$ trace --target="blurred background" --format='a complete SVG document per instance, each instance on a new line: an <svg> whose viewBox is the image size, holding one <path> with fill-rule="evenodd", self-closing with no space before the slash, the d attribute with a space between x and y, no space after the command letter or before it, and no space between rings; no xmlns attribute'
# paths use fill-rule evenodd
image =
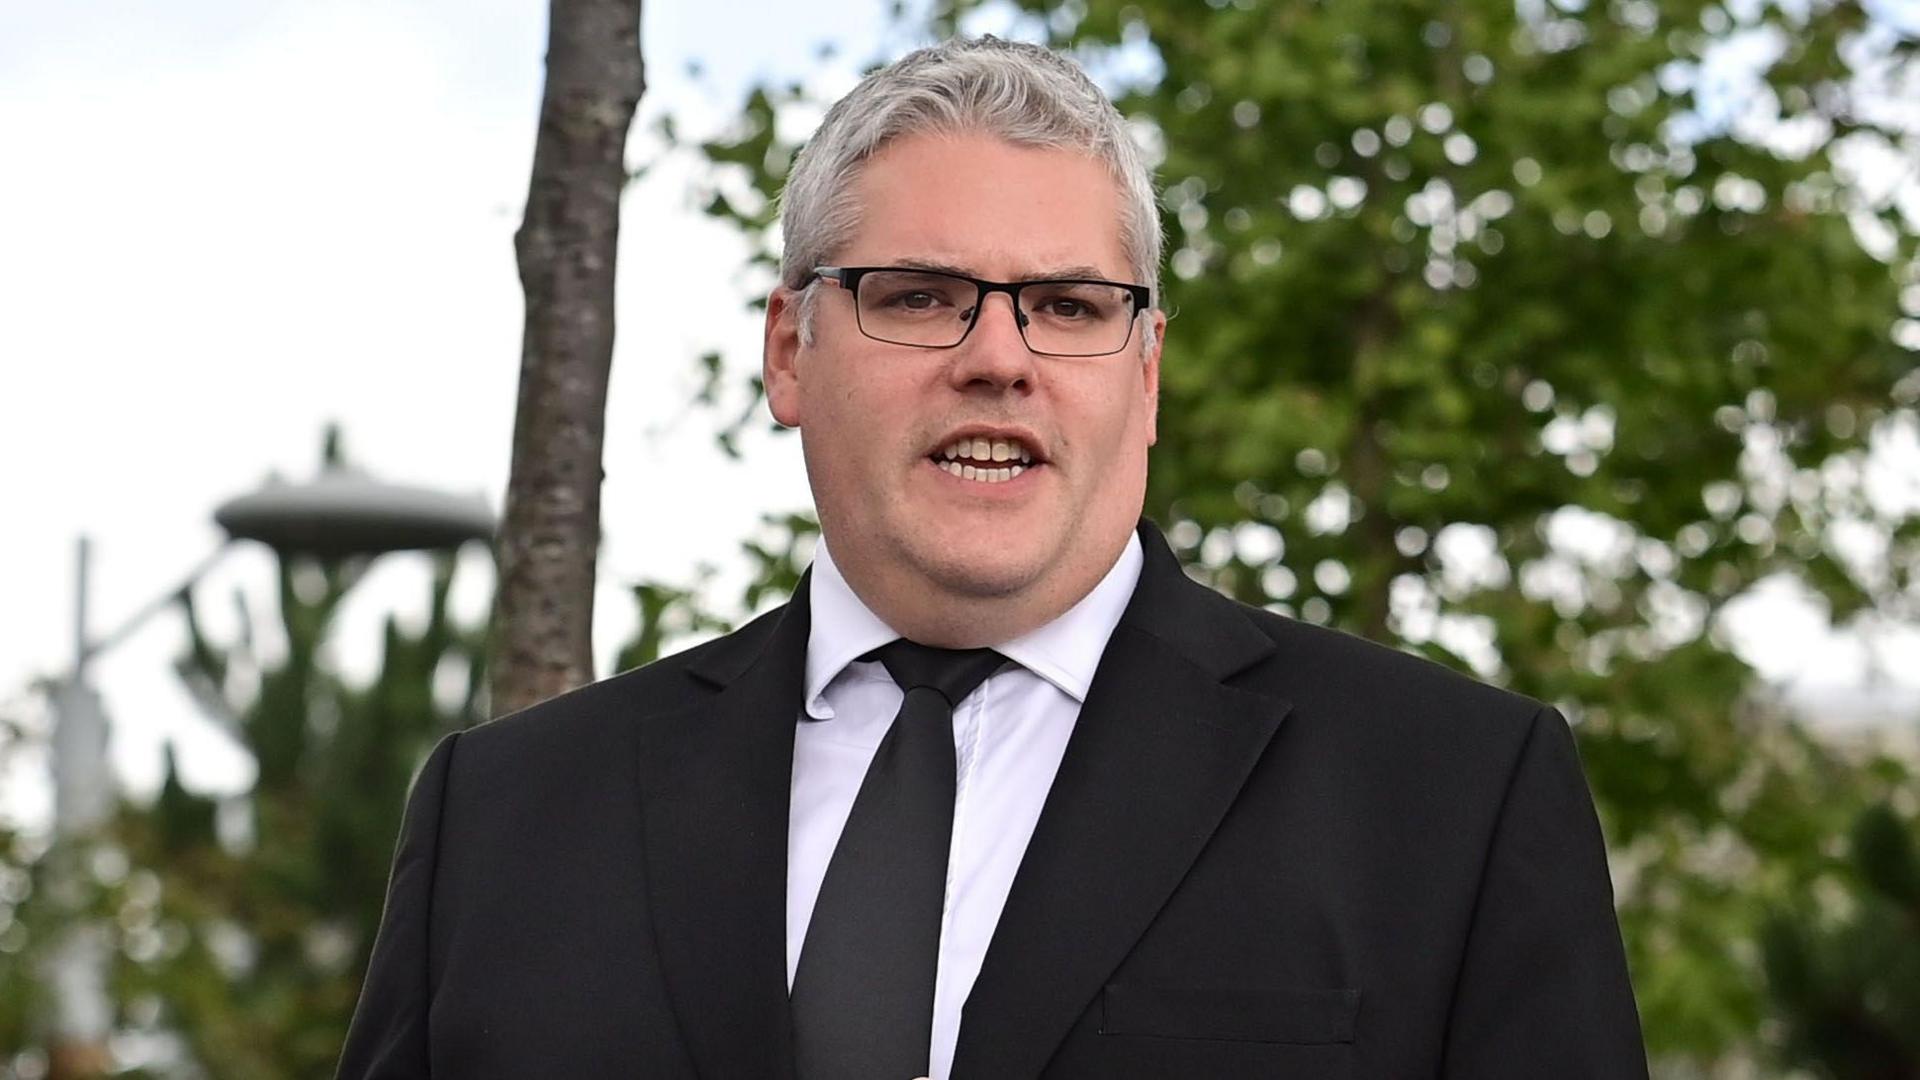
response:
<svg viewBox="0 0 1920 1080"><path fill-rule="evenodd" d="M1158 164L1170 248L1161 431L1147 504L1197 576L1249 602L1393 643L1559 705L1574 723L1611 847L1617 900L1656 1075L1667 1077L1920 1077L1920 249L1920 2L1791 0L1180 0L699 5L647 0L640 34L648 84L629 138L593 639L602 676L706 638L783 599L810 557L813 527L796 439L773 431L759 399L757 301L773 282L773 193L820 113L867 68L957 28L1068 47L1116 97ZM498 512L506 488L523 314L511 240L527 195L548 25L544 4L490 0L312 4L98 1L0 12L0 506L0 1079L84 1075L243 1078L330 1076L371 940L408 777L438 735L489 716L484 669L494 564L487 546L324 559L226 539L213 511L275 477L297 484L342 465ZM56 745L106 763L55 799ZM74 1022L92 1032L87 1055L56 1050Z"/></svg>

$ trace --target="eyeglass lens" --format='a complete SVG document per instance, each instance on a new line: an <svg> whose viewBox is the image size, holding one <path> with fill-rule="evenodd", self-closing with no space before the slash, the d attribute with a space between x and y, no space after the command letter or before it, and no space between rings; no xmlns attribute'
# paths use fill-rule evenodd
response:
<svg viewBox="0 0 1920 1080"><path fill-rule="evenodd" d="M948 347L958 344L965 336L981 302L981 289L968 280L936 272L890 271L867 272L858 282L857 311L861 330L870 337L891 343L929 347ZM1023 335L1029 348L1038 353L1069 356L1103 355L1121 350L1130 338L1134 311L1130 292L1114 285L1077 282L1030 282L1022 285L1018 297Z"/></svg>

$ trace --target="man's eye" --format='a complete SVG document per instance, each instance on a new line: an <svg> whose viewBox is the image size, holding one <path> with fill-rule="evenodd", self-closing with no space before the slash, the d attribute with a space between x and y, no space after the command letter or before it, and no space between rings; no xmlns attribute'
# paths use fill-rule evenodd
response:
<svg viewBox="0 0 1920 1080"><path fill-rule="evenodd" d="M912 290L894 294L886 298L883 303L886 307L917 311L931 310L947 303L946 297L934 292L925 290Z"/></svg>
<svg viewBox="0 0 1920 1080"><path fill-rule="evenodd" d="M1034 309L1034 314L1059 323L1092 322L1104 321L1109 309L1096 298L1068 293L1043 297Z"/></svg>

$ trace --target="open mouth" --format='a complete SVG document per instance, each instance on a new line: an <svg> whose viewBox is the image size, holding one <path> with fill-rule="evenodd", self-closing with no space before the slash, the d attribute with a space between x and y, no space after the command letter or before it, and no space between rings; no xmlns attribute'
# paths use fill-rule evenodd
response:
<svg viewBox="0 0 1920 1080"><path fill-rule="evenodd" d="M956 440L928 457L936 466L961 479L992 484L1008 482L1033 469L1044 466L1020 440L1006 438L973 437Z"/></svg>

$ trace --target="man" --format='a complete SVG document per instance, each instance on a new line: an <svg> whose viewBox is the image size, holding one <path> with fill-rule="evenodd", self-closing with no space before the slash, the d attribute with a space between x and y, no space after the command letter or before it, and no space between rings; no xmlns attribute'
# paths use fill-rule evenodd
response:
<svg viewBox="0 0 1920 1080"><path fill-rule="evenodd" d="M1598 828L1566 723L1552 710L1396 652L1236 604L1188 580L1142 511L1165 319L1154 303L1160 242L1150 179L1115 110L1075 66L1043 49L986 39L925 49L871 76L833 109L797 163L784 198L784 278L767 305L764 378L774 417L799 431L824 539L793 601L730 636L445 740L426 762L410 803L379 940L341 1068L342 1077L955 1077L1641 1077L1645 1068Z"/></svg>

